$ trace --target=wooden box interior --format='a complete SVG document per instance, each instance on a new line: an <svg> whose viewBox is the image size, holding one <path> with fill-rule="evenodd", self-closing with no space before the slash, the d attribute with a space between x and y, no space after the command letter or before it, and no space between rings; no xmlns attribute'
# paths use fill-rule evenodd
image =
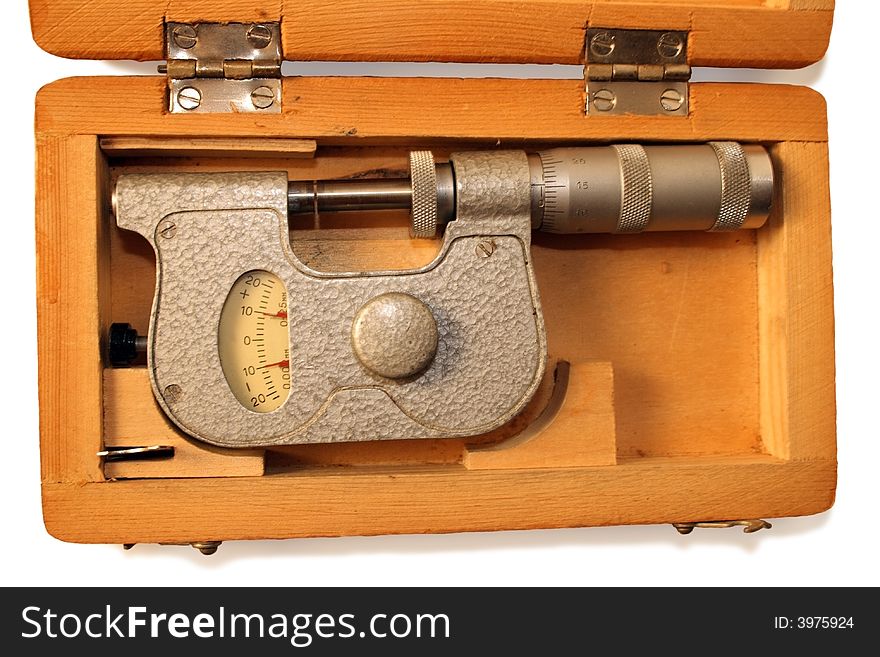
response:
<svg viewBox="0 0 880 657"><path fill-rule="evenodd" d="M66 540L86 542L183 542L248 538L528 528L800 515L818 512L832 505L836 478L832 293L825 106L821 96L807 89L772 85L693 83L689 118L583 117L583 83L575 80L284 78L284 109L280 117L166 115L164 79L115 77L60 80L42 89L37 101L40 388L44 515L49 532ZM780 185L772 216L762 229L728 234L687 233L616 236L534 236L533 257L547 326L550 362L540 393L519 419L490 435L466 439L315 445L239 451L205 447L179 433L157 408L144 366L121 370L107 368L103 344L110 322L128 322L146 334L155 283L155 260L150 246L137 235L116 229L109 205L113 182L122 173L168 171L286 170L291 179L402 175L409 149L430 148L440 160L455 150L637 142L680 143L729 139L769 146ZM414 267L431 261L438 243L408 239L405 216L385 212L374 216L324 218L319 230L310 219L292 221L293 250L311 267L330 271ZM161 444L178 447L172 461L104 465L95 454L103 445ZM101 101L109 95L120 100L111 108Z"/></svg>
<svg viewBox="0 0 880 657"><path fill-rule="evenodd" d="M740 456L772 453L761 437L759 404L758 233L748 232L721 234L650 233L628 236L555 236L536 233L532 251L546 320L551 367L559 359L575 364L603 361L612 364L616 434L613 451L618 459L666 456ZM425 265L433 259L440 241L409 240L405 215L387 212L384 216L322 217L322 229L312 229L312 217L294 220L290 238L295 252L307 265L323 271L399 269ZM429 147L443 160L453 149L497 147L492 141L453 144L415 142L408 146L319 146L315 158L260 158L258 153L247 153L247 159L188 157L183 149L166 158L108 156L110 178L130 172L287 169L290 179L357 177L379 173L405 176L408 149ZM483 440L396 441L392 443L311 445L271 449L267 459L274 469L301 468L309 464L324 465L462 463L466 446ZM110 307L104 310L110 321L127 321L146 335L155 284L155 258L151 247L139 235L109 227L109 291ZM105 413L136 419L140 434L104 432L109 443L145 444L173 431L167 419L151 413L152 423L144 422L141 395L150 394L146 371L109 371L105 379ZM145 467L161 472L161 465L154 462ZM597 437L580 436L587 443ZM537 402L546 405L546 393Z"/></svg>

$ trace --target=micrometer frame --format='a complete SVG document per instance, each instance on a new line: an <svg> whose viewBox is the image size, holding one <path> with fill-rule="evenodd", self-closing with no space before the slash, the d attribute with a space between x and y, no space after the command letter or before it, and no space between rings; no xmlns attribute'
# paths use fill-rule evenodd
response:
<svg viewBox="0 0 880 657"><path fill-rule="evenodd" d="M148 344L148 366L154 394L165 413L186 433L211 444L232 448L342 441L461 437L483 434L513 419L530 400L543 377L546 359L546 335L530 253L531 230L528 162L524 152L512 151L455 155L457 220L448 225L437 258L425 267L407 271L324 273L310 269L294 254L289 242L287 220L287 179L285 173L136 174L120 177L116 191L117 225L139 233L153 245L157 260L157 279ZM268 270L283 279L290 301L290 351L291 389L287 401L273 413L253 413L236 400L224 378L217 343L217 326L224 301L236 278L250 270ZM435 359L421 375L402 381L386 380L365 369L352 351L350 333L353 317L368 300L387 292L405 292L425 302L436 318L440 340ZM479 245L492 243L490 258Z"/></svg>

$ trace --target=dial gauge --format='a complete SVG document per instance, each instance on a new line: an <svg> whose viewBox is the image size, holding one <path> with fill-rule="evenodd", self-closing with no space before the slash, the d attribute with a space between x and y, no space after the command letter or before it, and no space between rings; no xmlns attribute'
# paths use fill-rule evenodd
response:
<svg viewBox="0 0 880 657"><path fill-rule="evenodd" d="M287 292L281 280L269 271L255 270L244 274L235 282L226 298L220 317L218 340L219 354L224 375L236 399L248 410L259 413L271 412L280 407L288 397L290 388L290 351Z"/></svg>

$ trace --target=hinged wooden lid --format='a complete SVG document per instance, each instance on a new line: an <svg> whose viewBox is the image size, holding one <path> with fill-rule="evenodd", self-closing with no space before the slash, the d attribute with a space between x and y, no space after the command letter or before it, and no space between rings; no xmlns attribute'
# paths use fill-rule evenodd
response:
<svg viewBox="0 0 880 657"><path fill-rule="evenodd" d="M822 58L829 42L834 0L552 0L367 0L344 2L321 0L164 0L29 0L34 39L45 51L68 58L163 60L163 22L240 22L281 21L285 60L498 62L582 64L585 27L687 30L690 34L689 59L692 66L791 68L811 64Z"/></svg>

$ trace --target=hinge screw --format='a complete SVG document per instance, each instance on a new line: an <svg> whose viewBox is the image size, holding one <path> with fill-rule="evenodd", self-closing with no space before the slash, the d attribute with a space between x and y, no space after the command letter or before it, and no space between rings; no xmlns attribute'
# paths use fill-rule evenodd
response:
<svg viewBox="0 0 880 657"><path fill-rule="evenodd" d="M275 93L268 87L262 86L253 90L251 97L253 105L259 109L266 109L272 106L275 101Z"/></svg>
<svg viewBox="0 0 880 657"><path fill-rule="evenodd" d="M249 28L247 35L248 42L255 48L262 49L268 46L271 41L272 34L269 28L264 25L256 24Z"/></svg>
<svg viewBox="0 0 880 657"><path fill-rule="evenodd" d="M193 110L199 107L201 100L201 94L198 89L191 87L185 87L178 92L177 99L178 105L185 110Z"/></svg>
<svg viewBox="0 0 880 657"><path fill-rule="evenodd" d="M172 35L175 43L179 47L185 49L189 49L195 46L197 42L197 34L195 29L190 25L179 25L174 28Z"/></svg>
<svg viewBox="0 0 880 657"><path fill-rule="evenodd" d="M684 47L684 44L679 34L671 33L665 33L659 38L657 48L658 52L662 57L672 59L680 55Z"/></svg>
<svg viewBox="0 0 880 657"><path fill-rule="evenodd" d="M615 94L611 91L607 89L602 89L593 94L593 104L596 109L601 112L611 111L616 105L617 100Z"/></svg>
<svg viewBox="0 0 880 657"><path fill-rule="evenodd" d="M674 89L667 89L661 94L660 101L660 105L665 111L672 112L679 110L682 106L685 99L680 92Z"/></svg>
<svg viewBox="0 0 880 657"><path fill-rule="evenodd" d="M615 36L609 32L599 32L592 37L590 44L590 50L593 55L600 57L607 57L611 55L615 48Z"/></svg>

